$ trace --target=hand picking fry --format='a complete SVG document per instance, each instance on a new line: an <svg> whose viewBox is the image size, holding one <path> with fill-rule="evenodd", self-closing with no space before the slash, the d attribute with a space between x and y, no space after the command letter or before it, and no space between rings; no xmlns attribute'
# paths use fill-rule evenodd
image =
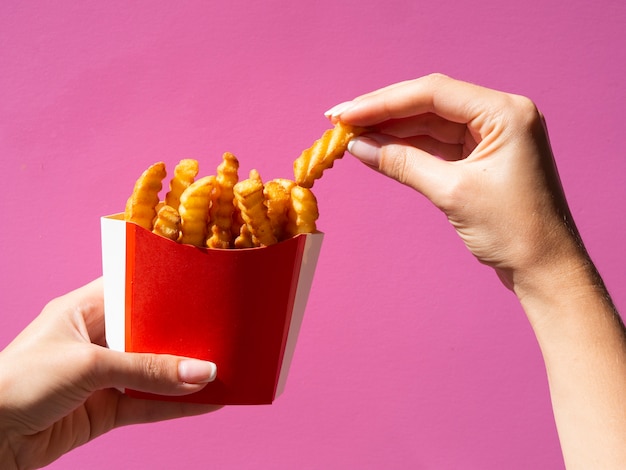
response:
<svg viewBox="0 0 626 470"><path fill-rule="evenodd" d="M259 174L256 170L252 170L248 179L238 182L234 187L234 195L241 213L241 215L252 235L261 245L268 246L277 243L277 239L274 235L268 215L263 192L263 184Z"/></svg>
<svg viewBox="0 0 626 470"><path fill-rule="evenodd" d="M219 189L215 194L210 210L210 224L206 246L210 248L219 248L226 249L230 247L232 235L231 231L235 208L233 188L238 181L238 173L239 163L236 157L230 152L226 152L223 156L223 161L217 168L217 172L216 183Z"/></svg>
<svg viewBox="0 0 626 470"><path fill-rule="evenodd" d="M187 188L182 194L180 198L179 212L181 219L181 231L180 242L183 243L201 247L205 244L212 194L216 189L216 177L212 175L198 179Z"/></svg>
<svg viewBox="0 0 626 470"><path fill-rule="evenodd" d="M156 215L156 210L155 208L159 201L159 193L162 188L162 181L166 175L165 163L159 162L152 165L145 170L136 182L132 193L127 202L124 217L126 221L135 223L140 226L148 230L152 230L152 225Z"/></svg>
<svg viewBox="0 0 626 470"><path fill-rule="evenodd" d="M282 178L278 178L265 183L264 190L265 202L268 209L267 212L272 228L277 239L280 241L286 237L285 228L287 224L287 212L290 205L291 195L291 190L297 184L290 180Z"/></svg>
<svg viewBox="0 0 626 470"><path fill-rule="evenodd" d="M161 208L157 211L157 216L154 223L153 233L174 241L178 240L180 233L181 218L177 210L167 204L163 204Z"/></svg>
<svg viewBox="0 0 626 470"><path fill-rule="evenodd" d="M366 130L364 129L355 127L339 122L333 128L324 132L321 138L314 142L311 147L303 151L299 157L294 161L294 174L296 183L301 187L311 188L316 180L322 176L323 171L333 166L335 160L342 158L346 150L350 140Z"/></svg>
<svg viewBox="0 0 626 470"><path fill-rule="evenodd" d="M199 171L199 165L196 159L183 159L176 165L173 178L170 182L170 191L166 194L165 203L166 204L177 210L179 206L180 197L185 189L192 184Z"/></svg>
<svg viewBox="0 0 626 470"><path fill-rule="evenodd" d="M310 189L299 186L294 186L291 190L291 203L288 212L288 216L287 231L289 236L294 236L303 233L313 233L317 231L316 222L319 216L317 201L313 193Z"/></svg>

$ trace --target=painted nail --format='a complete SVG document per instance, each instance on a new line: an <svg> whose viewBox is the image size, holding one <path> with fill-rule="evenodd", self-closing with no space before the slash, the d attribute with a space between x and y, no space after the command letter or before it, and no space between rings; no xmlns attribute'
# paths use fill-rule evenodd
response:
<svg viewBox="0 0 626 470"><path fill-rule="evenodd" d="M378 168L380 161L380 144L374 140L366 137L358 137L351 140L348 144L348 151L359 160L371 167Z"/></svg>
<svg viewBox="0 0 626 470"><path fill-rule="evenodd" d="M195 384L208 383L215 380L217 372L217 366L211 362L194 359L186 359L179 362L178 367L178 376L180 381L186 383Z"/></svg>
<svg viewBox="0 0 626 470"><path fill-rule="evenodd" d="M342 103L341 103L333 107L324 113L325 116L330 118L331 117L337 117L350 108L355 104L353 101L347 101Z"/></svg>

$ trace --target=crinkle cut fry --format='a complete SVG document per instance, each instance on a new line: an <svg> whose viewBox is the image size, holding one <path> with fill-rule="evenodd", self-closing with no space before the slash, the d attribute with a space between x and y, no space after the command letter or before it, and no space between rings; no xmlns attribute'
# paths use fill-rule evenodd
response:
<svg viewBox="0 0 626 470"><path fill-rule="evenodd" d="M180 201L180 197L186 188L190 186L194 181L199 171L199 165L196 159L182 159L176 166L174 170L174 175L170 182L170 189L167 193L165 199L165 203L178 211Z"/></svg>
<svg viewBox="0 0 626 470"><path fill-rule="evenodd" d="M270 221L267 215L267 208L265 204L265 198L263 194L263 184L261 178L256 170L252 170L248 179L238 182L234 187L234 194L242 217L253 237L257 239L261 245L268 246L278 242L273 232Z"/></svg>
<svg viewBox="0 0 626 470"><path fill-rule="evenodd" d="M157 162L146 169L138 179L135 184L131 195L127 201L124 217L126 221L134 223L146 229L151 231L153 227L153 222L156 216L156 207L159 202L159 193L162 188L162 181L166 175L165 163L161 162Z"/></svg>
<svg viewBox="0 0 626 470"><path fill-rule="evenodd" d="M206 238L207 228L209 221L209 213L213 191L217 190L215 180L215 176L211 175L198 179L187 188L182 194L180 200L179 212L181 219L181 231L180 242L184 244L190 244L199 247L204 246Z"/></svg>
<svg viewBox="0 0 626 470"><path fill-rule="evenodd" d="M234 248L249 248L254 247L252 237L241 215L236 199L234 199L234 207L235 209L233 215L231 228L234 239L232 243Z"/></svg>
<svg viewBox="0 0 626 470"><path fill-rule="evenodd" d="M265 197L265 203L268 209L267 213L275 235L280 242L286 238L287 214L291 201L291 190L296 185L294 181L282 178L277 178L265 183L263 192Z"/></svg>
<svg viewBox="0 0 626 470"><path fill-rule="evenodd" d="M206 242L206 246L210 248L220 248L225 249L230 248L232 236L233 218L235 207L233 188L238 181L238 173L239 163L236 157L230 151L223 154L223 160L217 168L216 184L220 190L215 193L210 210L210 225Z"/></svg>
<svg viewBox="0 0 626 470"><path fill-rule="evenodd" d="M239 234L236 238L234 242L234 247L239 249L248 248L254 248L252 247L260 246L260 242L253 237L251 233L247 224L241 224Z"/></svg>
<svg viewBox="0 0 626 470"><path fill-rule="evenodd" d="M294 186L291 191L291 203L288 212L288 220L287 231L289 237L304 233L314 233L317 231L316 222L319 217L319 211L316 197L310 189L299 186Z"/></svg>
<svg viewBox="0 0 626 470"><path fill-rule="evenodd" d="M153 233L177 242L180 235L180 225L181 219L178 211L169 205L163 204L161 208L158 211L154 224Z"/></svg>
<svg viewBox="0 0 626 470"><path fill-rule="evenodd" d="M294 161L294 174L296 183L300 186L310 188L314 185L315 180L319 179L322 175L324 170L331 168L336 160L343 157L350 140L364 132L365 129L348 125L341 122L337 122L334 127L325 131L321 137L309 148L303 151L299 157Z"/></svg>

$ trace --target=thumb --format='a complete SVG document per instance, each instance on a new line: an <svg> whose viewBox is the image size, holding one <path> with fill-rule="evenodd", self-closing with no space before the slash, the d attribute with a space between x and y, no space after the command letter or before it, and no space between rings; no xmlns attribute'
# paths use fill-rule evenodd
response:
<svg viewBox="0 0 626 470"><path fill-rule="evenodd" d="M438 158L400 139L381 134L370 134L353 139L349 142L348 151L354 156L370 167L391 178L416 190L441 207L442 188L449 184L452 173L452 169L449 163Z"/></svg>
<svg viewBox="0 0 626 470"><path fill-rule="evenodd" d="M129 388L135 390L163 395L183 395L195 392L201 389L216 378L217 368L214 363L197 359L187 358L163 354L118 352L104 348L99 348L98 366L92 369L95 376L96 388Z"/></svg>

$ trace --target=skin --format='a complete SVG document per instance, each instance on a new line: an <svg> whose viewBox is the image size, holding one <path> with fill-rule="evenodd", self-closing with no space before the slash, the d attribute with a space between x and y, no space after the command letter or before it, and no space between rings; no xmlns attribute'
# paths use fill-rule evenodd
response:
<svg viewBox="0 0 626 470"><path fill-rule="evenodd" d="M99 279L50 302L33 322L0 353L0 459L3 469L27 469L45 466L67 452L117 427L133 424L147 423L216 411L217 406L133 399L120 392L118 388L130 388L167 395L182 395L198 391L215 378L216 369L213 363L173 356L116 352L104 347L103 280Z"/></svg>
<svg viewBox="0 0 626 470"><path fill-rule="evenodd" d="M626 342L623 325L606 289L579 236L560 183L543 116L531 100L524 97L491 90L437 74L388 86L336 106L326 113L331 120L369 128L371 132L351 141L348 151L375 170L415 189L442 210L467 247L479 261L493 268L505 286L517 296L537 337L545 362L555 418L566 466L570 469L626 469Z"/></svg>

